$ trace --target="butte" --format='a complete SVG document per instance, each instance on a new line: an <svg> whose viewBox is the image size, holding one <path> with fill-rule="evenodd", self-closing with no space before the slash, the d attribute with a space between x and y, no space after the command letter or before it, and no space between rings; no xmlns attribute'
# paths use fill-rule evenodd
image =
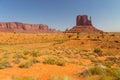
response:
<svg viewBox="0 0 120 80"><path fill-rule="evenodd" d="M67 28L65 32L66 33L79 33L83 32L88 33L93 33L100 32L100 33L104 31L98 29L93 26L91 16L88 20L88 16L86 15L78 15L76 18L76 26L75 26L72 28L68 30Z"/></svg>

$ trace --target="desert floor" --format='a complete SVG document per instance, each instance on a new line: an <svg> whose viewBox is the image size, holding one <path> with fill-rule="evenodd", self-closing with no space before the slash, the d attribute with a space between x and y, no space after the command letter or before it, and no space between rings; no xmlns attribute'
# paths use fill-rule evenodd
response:
<svg viewBox="0 0 120 80"><path fill-rule="evenodd" d="M95 79L100 76L99 74L91 75L89 75L89 72L81 75L79 74L97 65L105 68L113 69L120 69L120 33L107 33L107 32L102 34L100 33L78 33L80 34L72 33L39 33L35 34L25 33L2 33L1 31L0 36L0 80L101 80L99 79ZM68 79L57 79L58 76L64 77L68 77Z"/></svg>

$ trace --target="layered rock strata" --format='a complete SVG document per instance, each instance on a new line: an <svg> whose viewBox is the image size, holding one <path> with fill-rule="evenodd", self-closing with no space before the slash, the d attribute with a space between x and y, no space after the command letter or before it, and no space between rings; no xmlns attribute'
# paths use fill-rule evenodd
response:
<svg viewBox="0 0 120 80"><path fill-rule="evenodd" d="M74 33L87 32L91 32L89 33L94 32L104 32L98 29L93 26L91 16L89 20L87 15L78 15L76 18L76 26L75 26L69 30L68 29L64 32L69 33Z"/></svg>
<svg viewBox="0 0 120 80"><path fill-rule="evenodd" d="M49 29L48 25L42 24L27 24L19 22L0 22L0 32L15 32L28 33L32 33L45 32L56 32L56 30L54 29Z"/></svg>

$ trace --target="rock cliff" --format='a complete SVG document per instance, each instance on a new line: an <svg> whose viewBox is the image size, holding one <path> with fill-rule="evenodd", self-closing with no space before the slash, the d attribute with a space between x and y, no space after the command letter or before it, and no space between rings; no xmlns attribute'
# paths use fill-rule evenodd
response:
<svg viewBox="0 0 120 80"><path fill-rule="evenodd" d="M88 16L86 15L78 15L76 19L76 26L92 26L92 21L90 16L90 20L88 20Z"/></svg>
<svg viewBox="0 0 120 80"><path fill-rule="evenodd" d="M78 15L76 18L76 26L75 26L69 30L68 29L64 32L69 33L73 33L86 32L91 32L89 33L94 32L104 32L96 28L92 25L92 24L91 16L89 20L87 15Z"/></svg>
<svg viewBox="0 0 120 80"><path fill-rule="evenodd" d="M19 22L0 22L0 32L19 32L28 33L32 33L45 32L56 32L56 30L54 29L50 29L49 30L48 25L42 24L27 24Z"/></svg>

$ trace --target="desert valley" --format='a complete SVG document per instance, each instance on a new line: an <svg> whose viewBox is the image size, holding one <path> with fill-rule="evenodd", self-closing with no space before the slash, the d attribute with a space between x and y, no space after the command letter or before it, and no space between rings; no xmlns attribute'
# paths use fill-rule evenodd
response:
<svg viewBox="0 0 120 80"><path fill-rule="evenodd" d="M97 27L93 26L91 17L90 16L89 20L87 15L78 15L76 18L76 25L70 29L66 29L66 31L61 31L54 29L49 29L48 25L44 24L28 24L17 22L1 22L0 25L0 76L0 80L120 80L120 33L118 32L105 32L101 30L97 29Z"/></svg>

